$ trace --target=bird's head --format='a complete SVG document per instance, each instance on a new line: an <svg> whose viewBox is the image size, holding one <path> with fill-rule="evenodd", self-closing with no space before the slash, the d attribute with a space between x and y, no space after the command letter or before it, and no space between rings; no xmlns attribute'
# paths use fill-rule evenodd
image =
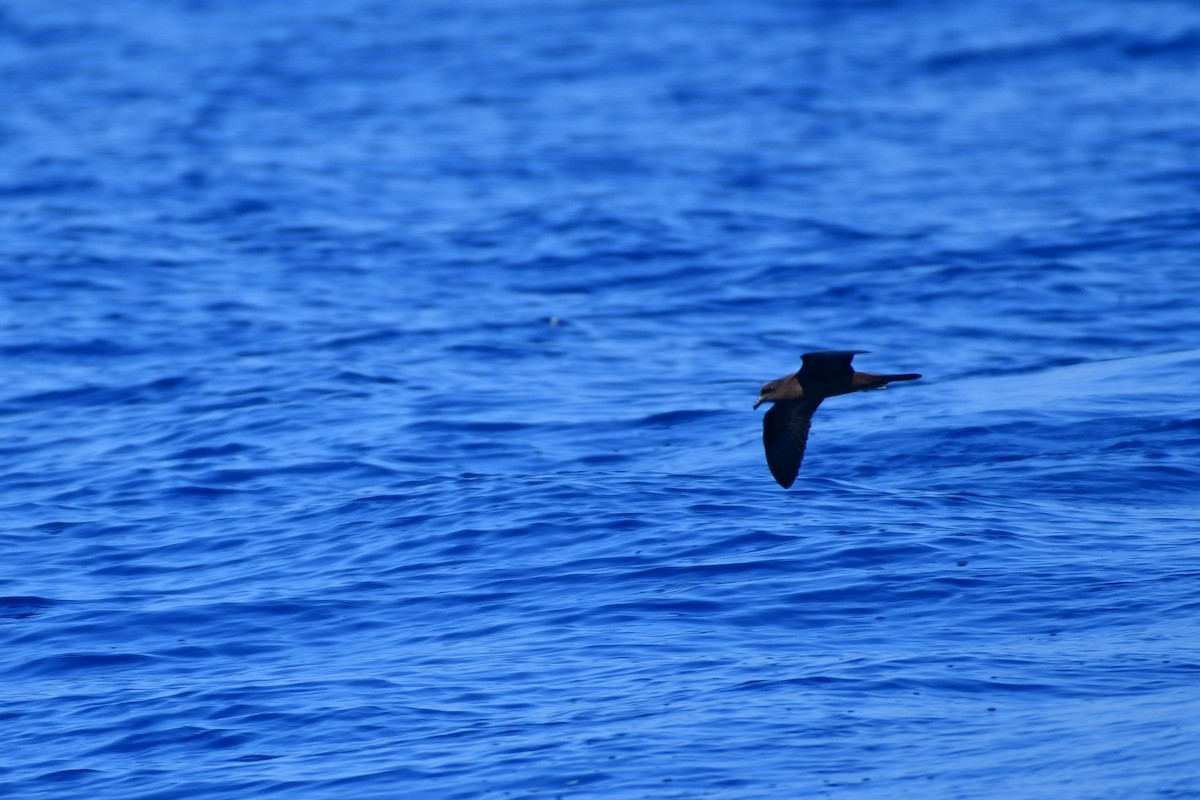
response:
<svg viewBox="0 0 1200 800"><path fill-rule="evenodd" d="M787 399L798 399L803 397L803 391L798 382L794 380L792 376L775 380L764 384L760 389L759 397L754 405L755 410L764 402L774 402Z"/></svg>

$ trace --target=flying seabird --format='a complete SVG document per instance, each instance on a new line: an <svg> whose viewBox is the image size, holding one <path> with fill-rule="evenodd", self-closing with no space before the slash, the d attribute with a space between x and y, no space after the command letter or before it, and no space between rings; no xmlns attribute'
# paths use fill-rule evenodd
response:
<svg viewBox="0 0 1200 800"><path fill-rule="evenodd" d="M890 382L919 379L921 374L901 374L883 375L855 371L850 364L854 356L869 351L854 350L850 351L821 351L802 354L802 368L798 372L762 385L754 409L765 402L774 403L763 418L763 440L768 466L776 481L784 488L790 487L797 476L803 457L813 413L825 398L857 391L882 388Z"/></svg>

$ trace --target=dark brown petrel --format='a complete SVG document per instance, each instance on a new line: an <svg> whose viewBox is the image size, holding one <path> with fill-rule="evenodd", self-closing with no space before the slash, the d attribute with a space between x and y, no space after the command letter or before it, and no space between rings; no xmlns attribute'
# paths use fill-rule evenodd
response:
<svg viewBox="0 0 1200 800"><path fill-rule="evenodd" d="M796 478L803 458L812 416L825 398L857 391L882 388L890 382L912 380L922 377L918 374L901 374L883 375L854 371L850 363L855 355L869 351L824 351L802 354L802 368L797 372L763 385L754 409L765 402L774 403L763 418L763 441L768 465L773 476L782 487L789 488Z"/></svg>

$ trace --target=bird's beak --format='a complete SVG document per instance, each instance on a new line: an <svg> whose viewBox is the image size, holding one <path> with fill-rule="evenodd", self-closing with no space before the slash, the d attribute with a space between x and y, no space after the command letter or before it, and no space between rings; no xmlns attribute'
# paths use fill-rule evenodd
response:
<svg viewBox="0 0 1200 800"><path fill-rule="evenodd" d="M755 403L753 407L755 410L764 402L765 402L763 398L760 397Z"/></svg>

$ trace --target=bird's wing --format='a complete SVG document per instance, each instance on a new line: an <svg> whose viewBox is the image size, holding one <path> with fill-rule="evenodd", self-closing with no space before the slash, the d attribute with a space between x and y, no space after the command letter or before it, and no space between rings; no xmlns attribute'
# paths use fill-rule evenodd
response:
<svg viewBox="0 0 1200 800"><path fill-rule="evenodd" d="M798 376L802 384L807 380L826 380L839 377L846 378L854 372L851 363L854 355L869 352L858 350L849 351L822 351L806 353L801 356L802 366Z"/></svg>
<svg viewBox="0 0 1200 800"><path fill-rule="evenodd" d="M768 465L773 476L782 487L789 488L797 476L804 454L812 416L822 400L799 400L777 401L765 414L763 420L763 441Z"/></svg>

